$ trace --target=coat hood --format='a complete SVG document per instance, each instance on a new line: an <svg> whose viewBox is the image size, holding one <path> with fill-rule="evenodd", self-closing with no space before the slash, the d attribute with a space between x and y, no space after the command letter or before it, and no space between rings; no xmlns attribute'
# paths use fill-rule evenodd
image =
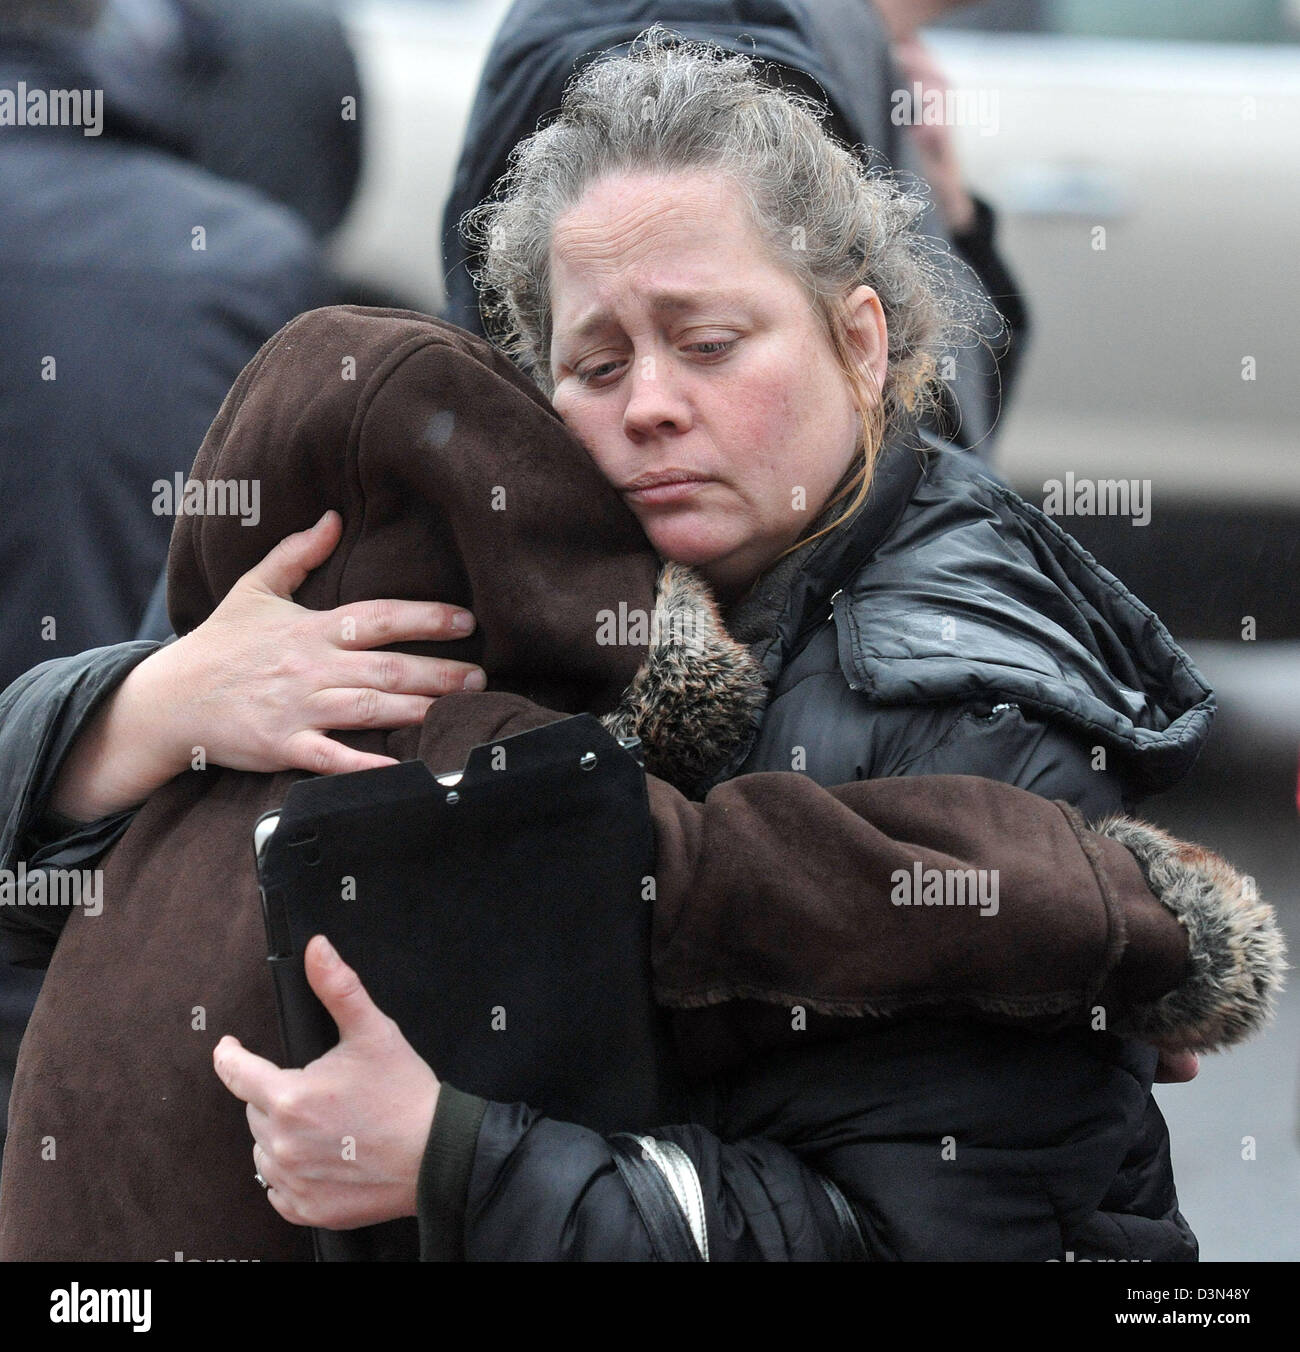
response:
<svg viewBox="0 0 1300 1352"><path fill-rule="evenodd" d="M565 713L594 712L617 734L642 736L648 769L685 789L731 755L750 727L763 698L762 677L745 647L726 634L708 587L691 569L660 563L636 519L534 385L492 346L444 322L405 311L348 306L308 311L267 341L228 394L186 482L168 558L168 610L177 635L206 620L224 594L284 536L308 528L333 507L344 519L341 542L294 596L306 608L324 610L377 598L443 601L471 609L478 621L475 632L463 640L391 645L402 651L475 662L486 670L490 685ZM187 496L199 510L184 513Z"/></svg>
<svg viewBox="0 0 1300 1352"><path fill-rule="evenodd" d="M485 62L443 221L443 255L450 319L474 332L480 329L478 296L468 271L470 258L456 226L462 215L487 198L494 183L506 170L511 149L558 109L565 84L580 67L604 51L625 49L643 30L658 21L685 36L781 65L789 82L817 98L836 88L832 73L819 56L810 20L796 0L621 0L594 5L588 0L519 0L503 18ZM831 126L850 144L859 139L833 108Z"/></svg>

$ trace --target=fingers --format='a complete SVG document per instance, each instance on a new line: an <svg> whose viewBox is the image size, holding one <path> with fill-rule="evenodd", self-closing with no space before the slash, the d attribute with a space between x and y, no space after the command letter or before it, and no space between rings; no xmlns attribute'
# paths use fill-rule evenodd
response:
<svg viewBox="0 0 1300 1352"><path fill-rule="evenodd" d="M286 768L303 770L317 775L336 775L386 767L400 763L394 758L355 750L322 733L313 731L301 731L289 737L284 744L284 760Z"/></svg>
<svg viewBox="0 0 1300 1352"><path fill-rule="evenodd" d="M267 1183L267 1192L281 1185L269 1157L259 1142L255 1137L253 1149L253 1158L255 1174L259 1175Z"/></svg>
<svg viewBox="0 0 1300 1352"><path fill-rule="evenodd" d="M368 651L410 641L446 641L464 637L474 630L475 620L471 612L446 603L380 599L346 605L320 616L326 641L348 653L331 688L319 692L330 701L321 711L330 728L390 727L419 721L428 708L385 703L382 714L363 703L357 711L348 706L366 692L434 697L459 691L486 689L487 677L481 667L471 662L386 651Z"/></svg>
<svg viewBox="0 0 1300 1352"><path fill-rule="evenodd" d="M466 689L486 689L487 674L474 663L380 650L406 641L451 640L474 632L474 616L459 606L444 603L377 599L319 612L299 607L290 599L312 571L328 559L341 538L343 522L337 512L326 512L313 528L285 538L228 593L208 619L185 639L187 685L201 692L202 725L196 737L190 724L184 729L186 757L195 740L208 748L209 759L234 769L262 772L297 769L319 774L348 773L394 765L394 758L350 749L327 734L338 731L387 730L420 724L435 698Z"/></svg>
<svg viewBox="0 0 1300 1352"><path fill-rule="evenodd" d="M246 1116L251 1134L255 1142L269 1142L272 1138L272 1120L269 1114L251 1102L246 1104ZM263 1169L263 1176L269 1177Z"/></svg>
<svg viewBox="0 0 1300 1352"><path fill-rule="evenodd" d="M432 696L454 693L464 689L484 688L486 684L485 672L473 663L446 658L424 657L396 652L339 653L330 670L338 672L338 678L332 683L335 688L364 688L384 693ZM469 677L476 673L483 678L480 685L466 684ZM321 693L326 693L327 687L322 686Z"/></svg>
<svg viewBox="0 0 1300 1352"><path fill-rule="evenodd" d="M407 694L390 694L381 689L366 685L360 676L356 686L319 689L307 698L305 713L313 727L339 731L395 728L419 724L424 718L437 695L454 693L464 688L464 679L453 681L442 679L436 683L446 688Z"/></svg>
<svg viewBox="0 0 1300 1352"><path fill-rule="evenodd" d="M323 935L315 935L305 950L305 967L309 984L338 1026L341 1041L368 1036L388 1037L394 1025L374 1004L355 971L345 964Z"/></svg>
<svg viewBox="0 0 1300 1352"><path fill-rule="evenodd" d="M335 730L389 729L420 724L434 701L426 695L389 695L373 688L363 688L322 690L310 697L309 707L317 724Z"/></svg>
<svg viewBox="0 0 1300 1352"><path fill-rule="evenodd" d="M341 537L342 520L338 513L331 510L326 512L311 529L288 536L279 542L264 559L245 575L245 580L252 581L262 588L284 598L289 598L302 586L309 574L329 557Z"/></svg>
<svg viewBox="0 0 1300 1352"><path fill-rule="evenodd" d="M254 1144L253 1155L255 1172L266 1180L267 1186L265 1193L266 1201L288 1222L297 1225L311 1224L302 1214L296 1197L267 1154L259 1144Z"/></svg>
<svg viewBox="0 0 1300 1352"><path fill-rule="evenodd" d="M1194 1053L1184 1050L1168 1050L1161 1048L1159 1054L1154 1079L1158 1083L1188 1083L1199 1074L1199 1059Z"/></svg>
<svg viewBox="0 0 1300 1352"><path fill-rule="evenodd" d="M471 611L446 603L388 599L384 598L340 606L329 614L336 625L340 646L357 649L373 648L413 640L448 640L462 638L473 632L475 621Z"/></svg>
<svg viewBox="0 0 1300 1352"><path fill-rule="evenodd" d="M282 1070L273 1063L246 1050L234 1037L227 1035L220 1040L213 1052L214 1069L227 1088L241 1100L254 1105L264 1112L268 1111L277 1092L290 1072Z"/></svg>

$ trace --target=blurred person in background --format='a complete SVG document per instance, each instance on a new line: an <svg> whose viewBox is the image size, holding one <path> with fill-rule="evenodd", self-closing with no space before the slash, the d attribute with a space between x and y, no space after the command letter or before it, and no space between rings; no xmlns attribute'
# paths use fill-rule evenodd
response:
<svg viewBox="0 0 1300 1352"><path fill-rule="evenodd" d="M317 238L324 239L340 224L353 197L360 172L359 72L341 20L331 7L308 0L103 0L103 14L93 36L91 60L110 91L175 138L184 157L221 177L247 185L297 212Z"/></svg>
<svg viewBox="0 0 1300 1352"><path fill-rule="evenodd" d="M245 185L296 212L322 242L340 225L354 196L360 173L359 71L342 22L333 9L308 0L280 0L268 6L260 0L104 0L101 16L87 44L87 60L114 107L129 108L136 123L149 126L151 139L216 175ZM160 570L137 635L162 640L171 633L165 614L164 577ZM333 279L319 301L348 299L341 284Z"/></svg>
<svg viewBox="0 0 1300 1352"><path fill-rule="evenodd" d="M143 28L129 78L119 8L92 0L0 0L0 89L88 91L102 110L102 126L0 125L4 204L0 251L9 305L0 406L5 497L20 507L4 536L3 683L45 659L128 638L136 632L165 555L173 517L155 511L154 482L185 470L233 379L265 338L296 313L328 300L319 253L305 215L195 163L194 125L219 119L222 96L212 84L199 99ZM296 133L296 121L276 110L267 143ZM224 175L232 160L198 146ZM323 223L325 206L309 204ZM250 143L248 167L260 157ZM205 28L206 51L217 44Z"/></svg>
<svg viewBox="0 0 1300 1352"><path fill-rule="evenodd" d="M253 7L87 0L0 0L0 89L13 97L0 114L0 261L7 320L0 338L0 494L8 513L0 551L5 586L0 619L0 686L45 660L133 637L164 562L174 516L156 511L155 483L185 472L228 388L263 341L293 315L330 300L315 234L338 220L356 175L356 123L344 121L332 88L312 74L285 82L289 15L314 12L280 6L281 17L253 22ZM0 1122L20 1036L35 994L36 974L7 972L0 986ZM315 34L338 30L337 18L323 16L303 32L294 71L330 70L336 87L352 78L346 49ZM77 109L78 125L49 125L51 108ZM322 153L328 121L338 123L336 157ZM279 35L259 60L261 32Z"/></svg>
<svg viewBox="0 0 1300 1352"><path fill-rule="evenodd" d="M924 179L933 195L921 232L951 249L969 271L954 270L954 281L977 309L971 328L980 341L968 341L941 370L944 397L928 424L937 434L991 463L999 414L1010 393L1029 330L1027 306L995 245L995 217L989 205L966 190L947 126L900 118L899 91L943 89L943 81L916 34L919 27L969 0L517 0L503 19L486 59L442 225L448 320L475 333L485 332L469 268L478 263L456 229L464 213L482 202L505 170L511 149L558 109L568 78L603 50L623 50L648 23L660 21L683 34L775 64L784 83L830 105L829 129L848 144L863 147L872 164ZM949 267L947 253L935 260Z"/></svg>

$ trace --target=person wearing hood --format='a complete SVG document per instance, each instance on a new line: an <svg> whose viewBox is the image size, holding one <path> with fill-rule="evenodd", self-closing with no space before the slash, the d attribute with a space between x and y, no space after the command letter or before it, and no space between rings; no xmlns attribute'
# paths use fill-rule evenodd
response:
<svg viewBox="0 0 1300 1352"><path fill-rule="evenodd" d="M989 204L965 189L943 127L918 125L917 116L900 116L899 90L910 96L917 83L930 84L933 73L917 38L917 26L962 3L957 0L653 0L515 0L501 21L485 60L443 217L442 254L447 297L443 316L470 332L484 333L474 273L482 262L481 250L458 229L464 215L481 204L507 169L512 149L559 109L566 81L600 53L623 53L646 26L657 21L690 38L757 59L768 79L826 105L827 126L848 146L857 147L871 165L925 180L934 195L917 222L920 234L936 243L934 261L971 311L971 327L980 340L949 348L940 357L945 377L926 419L934 433L992 463L1000 418L1011 397L1031 327L1027 303L996 245L996 218Z"/></svg>
<svg viewBox="0 0 1300 1352"><path fill-rule="evenodd" d="M513 269L526 240L556 248L557 366L526 358L542 389L520 400L521 375L497 353L428 370L407 358L431 345L427 321L366 351L357 325L306 317L266 348L233 390L195 468L210 473L242 445L273 480L266 530L302 529L320 508L302 486L363 494L336 560L337 521L285 542L249 574L267 540L204 516L178 523L170 564L175 645L131 645L32 673L3 696L0 764L11 800L4 857L47 838L40 862L89 860L120 836L109 866L127 880L156 863L175 895L181 821L199 799L233 793L246 828L276 772L363 768L415 753L451 769L471 746L584 706L615 717L661 755L652 793L667 909L656 911L655 994L673 1010L703 1090L693 1122L654 1133L683 1152L700 1183L713 1258L839 1257L845 1233L824 1176L849 1200L862 1246L878 1257L1058 1257L1063 1238L1084 1254L1196 1255L1169 1178L1167 1135L1149 1091L1157 1053L1132 1032L1181 1048L1225 1045L1259 1024L1277 980L1281 949L1266 909L1244 902L1226 865L1132 821L1075 831L1067 805L1104 818L1187 770L1209 725L1211 694L1157 621L1045 518L941 449L919 454L904 411L940 335L904 290L912 211L888 182L868 179L800 107L754 83L748 65L650 38L640 56L595 67L574 93L570 122L535 141L487 236L515 316L528 319L536 277ZM649 1241L599 1133L434 1083L410 1195L427 1257L648 1257ZM1090 888L1094 961L1086 977L1057 970L1036 988L976 989L967 1009L1077 1017L1110 977L1130 1035L893 1017L973 993L958 977L971 944L938 924L911 950L893 990L868 955L891 911L843 909L845 885L900 848L959 852L983 861L1040 855L1023 899L1064 867L1073 870L1057 920ZM712 117L751 118L757 108L799 141L810 175L835 183L881 231L851 311L833 309L828 338L789 293L800 278L754 246L754 219L684 171L719 142ZM724 602L727 628L755 664L763 694L735 681L742 654L726 647L703 689L740 689L729 741L681 714L681 668L598 651L588 601L620 578L652 606L656 556L691 564ZM77 914L54 959L83 980L50 984L44 1083L91 1100L105 1070L66 1040L104 1000L85 983L114 953ZM548 395L610 492L620 488L654 550L618 522L601 525L599 489L548 457L539 427L470 421L470 441L457 444L462 410L544 409ZM721 263L748 267L748 301L700 323L643 313L649 288L682 266L697 289ZM474 603L481 646L451 648L489 668L493 691L447 695L446 676L465 665L391 649L450 631L428 596ZM681 153L680 179L592 174L613 146L644 166L646 124L625 119L648 96ZM349 1226L384 1218L371 1212L292 1213L293 1173L260 1136L254 1158L287 1220ZM209 941L248 961L260 939L250 881L233 918L198 904ZM205 746L208 762L257 775L185 773L130 820L144 779L172 780L176 738ZM609 289L592 353L567 351L579 277ZM148 889L120 885L119 952L155 928L170 955L181 952L148 909ZM145 1152L125 1196L138 1215L166 1205L184 1170L152 1175ZM662 453L670 445L697 477L641 485L616 457ZM224 1081L250 1099L272 1067L225 1042L217 1054ZM13 1216L46 1214L13 1196L39 1169L6 1167L0 1216L6 1246L24 1243ZM293 701L277 744L249 702L298 683L329 694ZM813 510L783 521L761 480L785 452L779 483L804 487ZM810 961L763 912L802 904ZM326 738L318 729L416 724L400 741ZM1207 907L1231 924L1221 953L1190 948ZM464 372L477 366L512 384L514 398L493 404ZM872 401L834 359L845 338L879 393ZM40 1138L40 1047L33 1041L28 1147ZM792 1036L789 1007L804 1000L833 1026ZM242 1021L269 1049L266 983ZM373 608L330 610L380 592L398 570L406 593ZM917 1136L921 1123L964 1144L950 1162ZM229 971L197 943L171 959L211 973ZM334 408L348 357L358 381L349 419ZM1001 975L1024 981L1033 953L1010 944ZM159 966L124 967L123 1009ZM329 681L301 653L325 642L336 650ZM553 239L547 220L546 184L569 203ZM134 1040L119 1027L105 1057L126 1066ZM578 569L568 591L530 550ZM318 424L349 428L344 464ZM243 1216L235 1159L224 1204ZM503 566L502 532L528 566ZM489 487L516 505L493 520ZM423 520L423 549L397 523ZM1183 947L1160 937L1175 914ZM583 241L611 251L594 269ZM928 978L917 956L945 953ZM175 681L204 697L180 706ZM383 692L357 704L357 681ZM805 243L821 249L813 211ZM686 97L711 81L719 98Z"/></svg>

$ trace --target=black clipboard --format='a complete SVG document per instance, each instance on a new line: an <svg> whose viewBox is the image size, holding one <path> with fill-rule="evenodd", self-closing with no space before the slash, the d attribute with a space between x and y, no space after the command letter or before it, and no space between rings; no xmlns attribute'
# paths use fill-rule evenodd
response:
<svg viewBox="0 0 1300 1352"><path fill-rule="evenodd" d="M581 714L473 749L462 772L436 775L421 761L293 784L280 810L260 817L253 837L286 1064L302 1067L335 1045L338 1031L306 981L302 952L311 936L323 932L440 1078L491 1100L526 1103L550 1116L608 1132L651 1128L673 1118L680 1093L664 1018L654 1005L650 964L654 839L637 739L616 739L590 714ZM320 1261L403 1261L419 1257L414 1219L343 1232L313 1231Z"/></svg>

